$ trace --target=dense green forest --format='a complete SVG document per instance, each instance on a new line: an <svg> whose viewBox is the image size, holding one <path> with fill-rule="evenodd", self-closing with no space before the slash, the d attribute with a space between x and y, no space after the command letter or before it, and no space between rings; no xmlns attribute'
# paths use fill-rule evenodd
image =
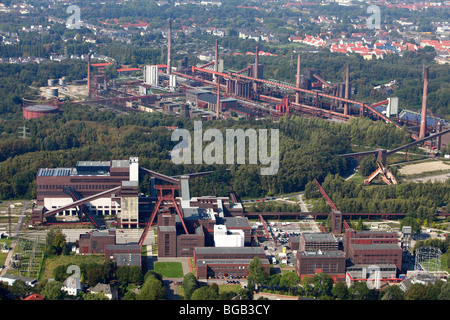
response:
<svg viewBox="0 0 450 320"><path fill-rule="evenodd" d="M330 174L323 181L322 186L334 203L341 212L368 213L372 212L391 213L405 213L422 221L426 220L431 223L435 218L438 211L443 210L448 210L448 204L450 200L450 179L443 182L437 182L417 183L411 182L394 185L373 186L367 187L350 180L345 182L340 176ZM305 188L305 196L310 199L315 199L313 212L329 212L329 206L321 196L313 182L309 182Z"/></svg>
<svg viewBox="0 0 450 320"><path fill-rule="evenodd" d="M203 129L214 128L224 131L228 128L280 129L280 168L277 174L272 176L261 176L259 165L176 165L170 159L169 154L175 144L171 139L171 132L164 126L177 126L193 131L193 119L184 120L172 116L144 113L118 114L110 110L71 104L65 101L62 114L30 120L0 121L0 129L2 133L0 159L0 193L2 199L28 197L35 197L34 179L39 167L67 167L74 166L77 160L97 160L126 159L131 156L138 156L142 166L170 175L211 170L217 170L216 174L191 181L193 195L207 194L227 195L232 187L240 197L256 197L302 190L314 178L323 180L327 174L343 174L348 170L347 161L338 155L351 151L351 143L358 144L362 141L373 146L390 147L403 144L410 140L407 132L382 123L375 123L366 119L356 119L346 124L339 124L320 119L310 119L301 117L285 118L276 123L269 121L242 120L238 121L204 122ZM26 139L19 139L19 127L24 125L30 130ZM147 186L143 184L142 191L147 192Z"/></svg>

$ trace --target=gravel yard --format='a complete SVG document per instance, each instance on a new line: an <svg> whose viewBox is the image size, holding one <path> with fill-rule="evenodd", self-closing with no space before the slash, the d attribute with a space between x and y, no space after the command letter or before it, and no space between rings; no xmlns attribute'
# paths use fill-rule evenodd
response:
<svg viewBox="0 0 450 320"><path fill-rule="evenodd" d="M443 170L449 170L450 166L447 162L441 161L437 160L439 161L432 161L414 164L405 165L399 169L399 172L404 175L411 175L420 174L426 172L438 171Z"/></svg>

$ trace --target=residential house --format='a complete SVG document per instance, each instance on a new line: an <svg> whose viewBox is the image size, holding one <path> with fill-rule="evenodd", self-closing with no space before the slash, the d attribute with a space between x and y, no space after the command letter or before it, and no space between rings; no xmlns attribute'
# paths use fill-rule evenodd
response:
<svg viewBox="0 0 450 320"><path fill-rule="evenodd" d="M83 290L83 286L80 280L80 278L72 276L69 276L63 283L61 290L67 293L68 295L75 296L80 292Z"/></svg>
<svg viewBox="0 0 450 320"><path fill-rule="evenodd" d="M113 287L109 284L106 284L98 283L95 287L91 288L88 289L88 291L94 294L102 292L105 296L109 298L109 300L117 300L118 294L116 289L112 288Z"/></svg>

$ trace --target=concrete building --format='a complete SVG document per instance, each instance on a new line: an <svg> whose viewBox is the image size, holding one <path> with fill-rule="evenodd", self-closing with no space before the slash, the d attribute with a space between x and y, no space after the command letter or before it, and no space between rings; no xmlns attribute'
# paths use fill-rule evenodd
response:
<svg viewBox="0 0 450 320"><path fill-rule="evenodd" d="M232 231L227 229L225 225L214 225L214 242L216 247L244 247L244 234L243 230L234 230Z"/></svg>
<svg viewBox="0 0 450 320"><path fill-rule="evenodd" d="M354 282L363 281L369 281L373 288L379 289L381 287L381 283L397 278L397 268L394 264L390 264L370 265L365 264L361 265L354 265L346 268L346 283L349 288Z"/></svg>
<svg viewBox="0 0 450 320"><path fill-rule="evenodd" d="M159 82L159 69L158 65L149 65L144 67L144 83L151 86L158 86Z"/></svg>

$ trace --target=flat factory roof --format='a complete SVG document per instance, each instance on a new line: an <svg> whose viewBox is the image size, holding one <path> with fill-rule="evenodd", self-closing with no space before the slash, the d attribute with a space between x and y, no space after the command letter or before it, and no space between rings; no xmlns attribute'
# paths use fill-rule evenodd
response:
<svg viewBox="0 0 450 320"><path fill-rule="evenodd" d="M223 253L228 254L239 253L260 254L265 254L264 248L260 247L197 247L194 249L196 253L202 254L215 253Z"/></svg>

